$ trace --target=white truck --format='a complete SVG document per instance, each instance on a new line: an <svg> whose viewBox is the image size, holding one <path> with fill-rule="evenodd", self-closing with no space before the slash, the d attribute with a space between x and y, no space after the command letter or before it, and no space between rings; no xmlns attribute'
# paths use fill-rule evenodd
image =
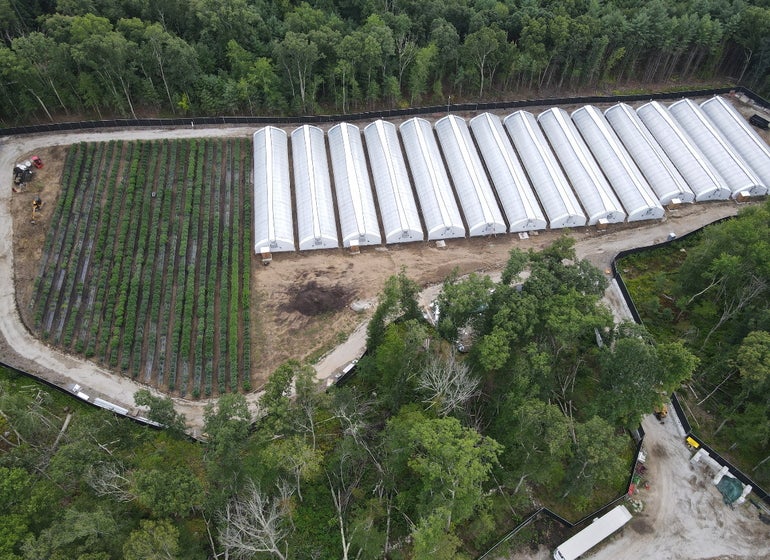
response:
<svg viewBox="0 0 770 560"><path fill-rule="evenodd" d="M633 517L624 505L619 505L600 518L596 519L588 526L556 548L553 556L555 560L575 560L625 525Z"/></svg>

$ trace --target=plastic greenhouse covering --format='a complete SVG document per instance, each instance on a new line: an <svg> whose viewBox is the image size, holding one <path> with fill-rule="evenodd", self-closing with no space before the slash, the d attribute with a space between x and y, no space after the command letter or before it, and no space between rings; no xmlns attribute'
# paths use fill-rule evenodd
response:
<svg viewBox="0 0 770 560"><path fill-rule="evenodd" d="M386 243L394 243L424 240L424 236L417 207L414 198L405 161L401 150L396 127L392 123L378 120L365 127L364 134L385 235Z"/></svg>
<svg viewBox="0 0 770 560"><path fill-rule="evenodd" d="M320 128L308 124L294 130L291 135L292 155L294 175L299 250L335 248L339 246L324 134Z"/></svg>
<svg viewBox="0 0 770 560"><path fill-rule="evenodd" d="M752 169L766 188L770 188L770 147L756 132L733 106L721 96L717 96L702 103L701 108L731 144L734 149Z"/></svg>
<svg viewBox="0 0 770 560"><path fill-rule="evenodd" d="M647 129L633 108L626 104L620 103L605 111L605 116L615 132L621 140L652 188L662 205L666 205L675 199L689 204L695 200L695 195L673 163Z"/></svg>
<svg viewBox="0 0 770 560"><path fill-rule="evenodd" d="M429 240L464 237L466 232L439 150L431 125L427 120L420 118L412 118L401 124L399 128L412 175Z"/></svg>
<svg viewBox="0 0 770 560"><path fill-rule="evenodd" d="M254 133L253 138L254 164L254 205L255 253L259 253L267 246L270 252L295 251L289 170L288 147L287 133L275 127L266 127Z"/></svg>
<svg viewBox="0 0 770 560"><path fill-rule="evenodd" d="M594 225L601 219L612 223L625 221L626 213L577 129L565 110L554 107L538 115L538 121L572 185L587 215L587 225Z"/></svg>
<svg viewBox="0 0 770 560"><path fill-rule="evenodd" d="M599 109L589 105L572 112L572 118L626 210L629 221L663 218L664 212L663 207L632 158Z"/></svg>
<svg viewBox="0 0 770 560"><path fill-rule="evenodd" d="M343 246L349 247L352 241L362 245L376 245L382 242L376 210L359 127L349 123L341 123L328 130L329 145Z"/></svg>
<svg viewBox="0 0 770 560"><path fill-rule="evenodd" d="M437 121L435 127L460 203L471 236L493 235L507 232L507 228L491 187L465 121L456 115L450 115Z"/></svg>
<svg viewBox="0 0 770 560"><path fill-rule="evenodd" d="M670 112L724 179L731 190L734 198L743 193L749 196L759 196L765 194L767 190L759 178L742 158L734 151L732 147L698 105L689 99L684 99L672 104L669 108Z"/></svg>
<svg viewBox="0 0 770 560"><path fill-rule="evenodd" d="M586 225L586 217L579 205L578 201L548 144L534 116L526 111L516 111L504 119L504 124L528 174L552 228L578 227Z"/></svg>
<svg viewBox="0 0 770 560"><path fill-rule="evenodd" d="M724 200L730 198L732 192L723 179L693 142L687 133L681 128L665 106L656 101L652 101L637 108L637 114L655 139L675 165L694 193L696 201L713 200Z"/></svg>
<svg viewBox="0 0 770 560"><path fill-rule="evenodd" d="M509 233L546 229L547 221L518 158L512 146L499 117L490 113L483 113L470 120L470 127L490 176L509 226Z"/></svg>

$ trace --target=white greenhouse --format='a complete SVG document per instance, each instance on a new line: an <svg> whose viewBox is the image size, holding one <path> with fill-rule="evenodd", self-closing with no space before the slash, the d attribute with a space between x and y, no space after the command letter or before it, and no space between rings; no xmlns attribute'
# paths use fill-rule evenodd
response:
<svg viewBox="0 0 770 560"><path fill-rule="evenodd" d="M509 225L509 233L546 229L547 222L525 173L507 136L499 117L490 113L483 113L470 120L470 126L482 157L491 178Z"/></svg>
<svg viewBox="0 0 770 560"><path fill-rule="evenodd" d="M578 201L548 144L534 116L530 112L519 110L504 118L504 124L522 161L545 212L551 228L577 227L586 225L586 217L581 208Z"/></svg>
<svg viewBox="0 0 770 560"><path fill-rule="evenodd" d="M661 203L665 206L675 199L687 203L695 201L695 195L673 163L647 129L633 108L626 104L620 102L605 111L605 116L647 180Z"/></svg>
<svg viewBox="0 0 770 560"><path fill-rule="evenodd" d="M395 243L424 240L424 236L417 207L413 195L406 165L400 146L396 126L380 119L364 127L364 134L385 235L386 243Z"/></svg>
<svg viewBox="0 0 770 560"><path fill-rule="evenodd" d="M439 150L431 125L427 120L415 117L404 122L399 127L423 217L429 240L464 237L466 232Z"/></svg>
<svg viewBox="0 0 770 560"><path fill-rule="evenodd" d="M324 134L320 128L310 125L305 125L294 130L291 135L292 155L293 162L299 250L338 248L339 245Z"/></svg>
<svg viewBox="0 0 770 560"><path fill-rule="evenodd" d="M660 219L664 216L664 209L639 169L600 110L593 106L589 105L572 112L572 118L587 144L626 210L629 221Z"/></svg>
<svg viewBox="0 0 770 560"><path fill-rule="evenodd" d="M733 106L721 96L717 96L702 103L701 108L730 143L734 149L749 165L761 181L764 186L770 189L770 147L753 129Z"/></svg>
<svg viewBox="0 0 770 560"><path fill-rule="evenodd" d="M295 251L289 170L288 143L287 135L284 131L275 127L268 126L254 133L253 137L254 201L254 211L255 253L268 252Z"/></svg>
<svg viewBox="0 0 770 560"><path fill-rule="evenodd" d="M507 228L482 164L475 147L465 120L455 115L449 115L437 121L435 127L458 197L468 228L470 236L481 236L505 233Z"/></svg>
<svg viewBox="0 0 770 560"><path fill-rule="evenodd" d="M698 148L686 132L681 128L665 106L656 101L652 101L643 105L637 109L637 114L655 139L675 165L694 193L696 201L719 200L731 198L732 192L723 179Z"/></svg>
<svg viewBox="0 0 770 560"><path fill-rule="evenodd" d="M343 246L360 245L376 245L382 242L373 194L369 178L360 130L357 126L349 123L341 123L328 130L328 137Z"/></svg>
<svg viewBox="0 0 770 560"><path fill-rule="evenodd" d="M734 151L732 147L697 104L689 99L683 99L672 104L668 109L676 120L689 135L727 183L732 192L732 196L736 197L744 193L749 196L759 196L766 193L767 189L746 162Z"/></svg>
<svg viewBox="0 0 770 560"><path fill-rule="evenodd" d="M625 221L626 214L618 199L592 155L588 147L566 111L560 108L554 107L540 114L537 119L572 185L587 215L587 225L594 225L601 220L613 223Z"/></svg>

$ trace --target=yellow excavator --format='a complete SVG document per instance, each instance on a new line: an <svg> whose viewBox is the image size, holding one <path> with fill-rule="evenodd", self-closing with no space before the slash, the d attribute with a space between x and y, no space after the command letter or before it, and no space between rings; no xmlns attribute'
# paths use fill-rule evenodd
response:
<svg viewBox="0 0 770 560"><path fill-rule="evenodd" d="M39 196L33 200L32 205L32 214L30 222L32 224L36 224L36 219L37 213L41 211L43 203Z"/></svg>

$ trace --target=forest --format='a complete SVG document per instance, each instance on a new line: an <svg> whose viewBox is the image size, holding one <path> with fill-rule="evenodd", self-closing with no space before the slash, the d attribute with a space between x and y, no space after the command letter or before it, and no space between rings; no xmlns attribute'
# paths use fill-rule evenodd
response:
<svg viewBox="0 0 770 560"><path fill-rule="evenodd" d="M441 316L435 327L424 319L416 299L420 288L403 272L388 279L367 331L367 352L349 383L321 392L311 366L290 360L272 373L255 410L242 394L228 393L208 405L204 415L205 444L184 438L185 419L175 412L172 401L140 390L134 398L151 419L168 427L160 432L91 408L7 371L0 380L0 495L7 506L0 515L0 557L16 560L71 559L75 560L208 558L341 559L469 559L477 556L541 504L575 520L624 493L636 446L628 431L693 373L698 360L679 342L656 343L640 325L614 323L610 311L598 302L607 286L603 273L575 255L573 239L564 236L542 252L512 250L499 282L480 275L447 278L437 302ZM467 353L457 351L457 340L465 341Z"/></svg>
<svg viewBox="0 0 770 560"><path fill-rule="evenodd" d="M681 87L701 81L739 83L763 94L770 92L770 8L764 0L605 0L311 0L0 0L0 125L88 118L199 115L264 115L332 113L466 101L505 99L569 91Z"/></svg>

